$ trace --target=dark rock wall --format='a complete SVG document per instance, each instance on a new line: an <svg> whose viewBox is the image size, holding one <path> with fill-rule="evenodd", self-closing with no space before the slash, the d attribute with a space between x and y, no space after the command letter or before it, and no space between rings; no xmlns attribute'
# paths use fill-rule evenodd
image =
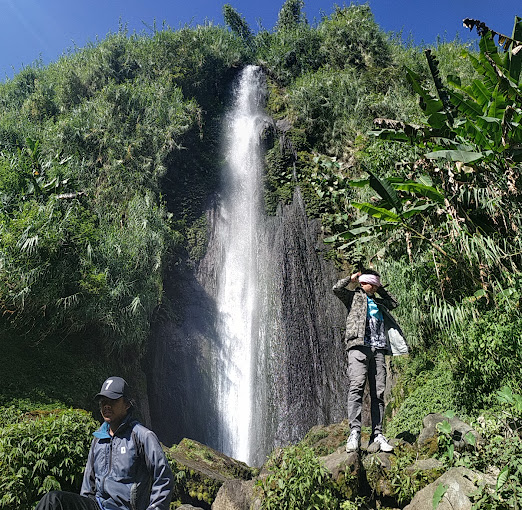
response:
<svg viewBox="0 0 522 510"><path fill-rule="evenodd" d="M346 357L341 340L345 316L344 306L333 294L331 289L338 276L332 264L324 260L322 252L324 247L319 241L320 225L318 221L308 219L300 193L296 192L293 203L280 208L276 217L267 219L267 237L274 240L269 255L272 281L277 282L275 290L280 308L275 318L279 323L276 333L270 340L271 364L270 363L272 423L271 438L275 445L300 440L313 425L330 423L345 417L347 397Z"/></svg>

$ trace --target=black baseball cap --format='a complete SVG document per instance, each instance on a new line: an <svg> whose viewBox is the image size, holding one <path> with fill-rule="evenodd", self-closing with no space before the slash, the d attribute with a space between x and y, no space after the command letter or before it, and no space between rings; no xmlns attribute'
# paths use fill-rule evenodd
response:
<svg viewBox="0 0 522 510"><path fill-rule="evenodd" d="M129 398L129 393L128 386L127 382L121 377L114 376L106 379L103 383L100 391L95 398L98 399L101 397L106 397L115 400L119 398L124 396Z"/></svg>

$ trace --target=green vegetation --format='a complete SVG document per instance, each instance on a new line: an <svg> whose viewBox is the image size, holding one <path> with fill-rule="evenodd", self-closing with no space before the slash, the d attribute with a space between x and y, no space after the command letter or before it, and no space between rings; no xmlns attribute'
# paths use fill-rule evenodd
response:
<svg viewBox="0 0 522 510"><path fill-rule="evenodd" d="M328 472L315 456L311 448L301 445L297 445L280 450L276 450L267 463L269 474L265 478L261 478L258 484L261 494L263 509L270 510L289 510L299 508L305 510L320 509L334 509L339 507L339 489L332 480Z"/></svg>
<svg viewBox="0 0 522 510"><path fill-rule="evenodd" d="M13 407L0 407L0 495L0 508L27 510L34 508L34 504L49 490L65 490L78 492L83 478L83 470L91 442L91 434L98 426L89 413L79 410L36 411L22 415L19 410Z"/></svg>

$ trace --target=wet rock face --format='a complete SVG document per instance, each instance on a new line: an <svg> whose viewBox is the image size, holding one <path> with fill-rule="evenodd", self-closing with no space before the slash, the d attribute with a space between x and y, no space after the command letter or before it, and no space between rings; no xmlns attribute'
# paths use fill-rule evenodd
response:
<svg viewBox="0 0 522 510"><path fill-rule="evenodd" d="M270 406L272 410L274 427L271 434L276 445L301 440L308 430L316 424L327 424L342 420L346 415L348 385L345 350L341 340L344 327L346 312L341 302L333 295L332 287L337 279L337 274L332 265L324 260L321 251L324 247L318 241L320 226L317 221L311 221L307 218L302 197L297 193L292 204L280 209L277 216L267 222L267 241L273 245L269 252L271 280L279 284L272 291L281 307L274 318L278 324L272 343L270 371L272 380Z"/></svg>
<svg viewBox="0 0 522 510"><path fill-rule="evenodd" d="M338 276L333 264L324 260L322 252L324 248L318 241L320 230L319 222L308 219L301 196L297 191L292 204L280 208L276 217L266 217L258 235L259 270L262 274L259 289L260 310L258 315L259 339L254 355L252 454L251 464L259 466L274 447L301 440L312 426L340 421L346 417L348 385L345 353L342 341L346 311L331 289ZM152 426L166 445L178 443L183 437L191 437L220 450L219 414L216 405L216 389L212 384L218 341L216 333L216 285L221 254L219 247L212 243L212 226L216 212L212 208L208 214L211 236L206 256L194 271L186 270L173 272L165 287L170 310L153 325L148 375L149 395Z"/></svg>

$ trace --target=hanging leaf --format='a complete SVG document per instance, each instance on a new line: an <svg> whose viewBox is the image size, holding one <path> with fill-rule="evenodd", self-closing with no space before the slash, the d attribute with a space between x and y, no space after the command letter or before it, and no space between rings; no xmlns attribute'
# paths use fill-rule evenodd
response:
<svg viewBox="0 0 522 510"><path fill-rule="evenodd" d="M446 126L448 122L448 118L446 113L442 112L435 112L428 117L428 122L430 126L436 129L441 129L445 126Z"/></svg>
<svg viewBox="0 0 522 510"><path fill-rule="evenodd" d="M399 212L402 211L402 203L390 181L385 178L380 178L368 169L364 170L370 175L369 184L389 206Z"/></svg>
<svg viewBox="0 0 522 510"><path fill-rule="evenodd" d="M407 78L411 85L414 90L418 93L422 100L421 105L422 108L428 116L436 112L443 110L443 105L442 101L433 97L421 84L421 80L419 75L406 67L407 74Z"/></svg>
<svg viewBox="0 0 522 510"><path fill-rule="evenodd" d="M400 222L400 217L396 214L389 210L384 208L380 208L368 203L358 203L352 201L350 204L355 207L368 214L378 219L382 219L386 221L393 222Z"/></svg>
<svg viewBox="0 0 522 510"><path fill-rule="evenodd" d="M432 186L411 181L403 182L402 183L394 184L395 189L412 193L415 193L424 196L441 204L445 203L444 202L444 196L437 189Z"/></svg>
<svg viewBox="0 0 522 510"><path fill-rule="evenodd" d="M351 226L354 227L360 225L364 223L368 220L368 216L367 214L363 214L355 221L351 223Z"/></svg>
<svg viewBox="0 0 522 510"><path fill-rule="evenodd" d="M430 176L428 175L422 175L417 178L417 182L423 185L431 187L433 186L433 182Z"/></svg>
<svg viewBox="0 0 522 510"><path fill-rule="evenodd" d="M425 157L429 159L444 159L452 161L459 162L468 163L476 161L484 157L484 154L481 152L476 152L457 150L438 150L440 151L431 152L426 154Z"/></svg>
<svg viewBox="0 0 522 510"><path fill-rule="evenodd" d="M407 219L428 209L436 206L438 204L432 203L426 203L426 204L414 207L411 208L403 212L401 215L403 219Z"/></svg>

